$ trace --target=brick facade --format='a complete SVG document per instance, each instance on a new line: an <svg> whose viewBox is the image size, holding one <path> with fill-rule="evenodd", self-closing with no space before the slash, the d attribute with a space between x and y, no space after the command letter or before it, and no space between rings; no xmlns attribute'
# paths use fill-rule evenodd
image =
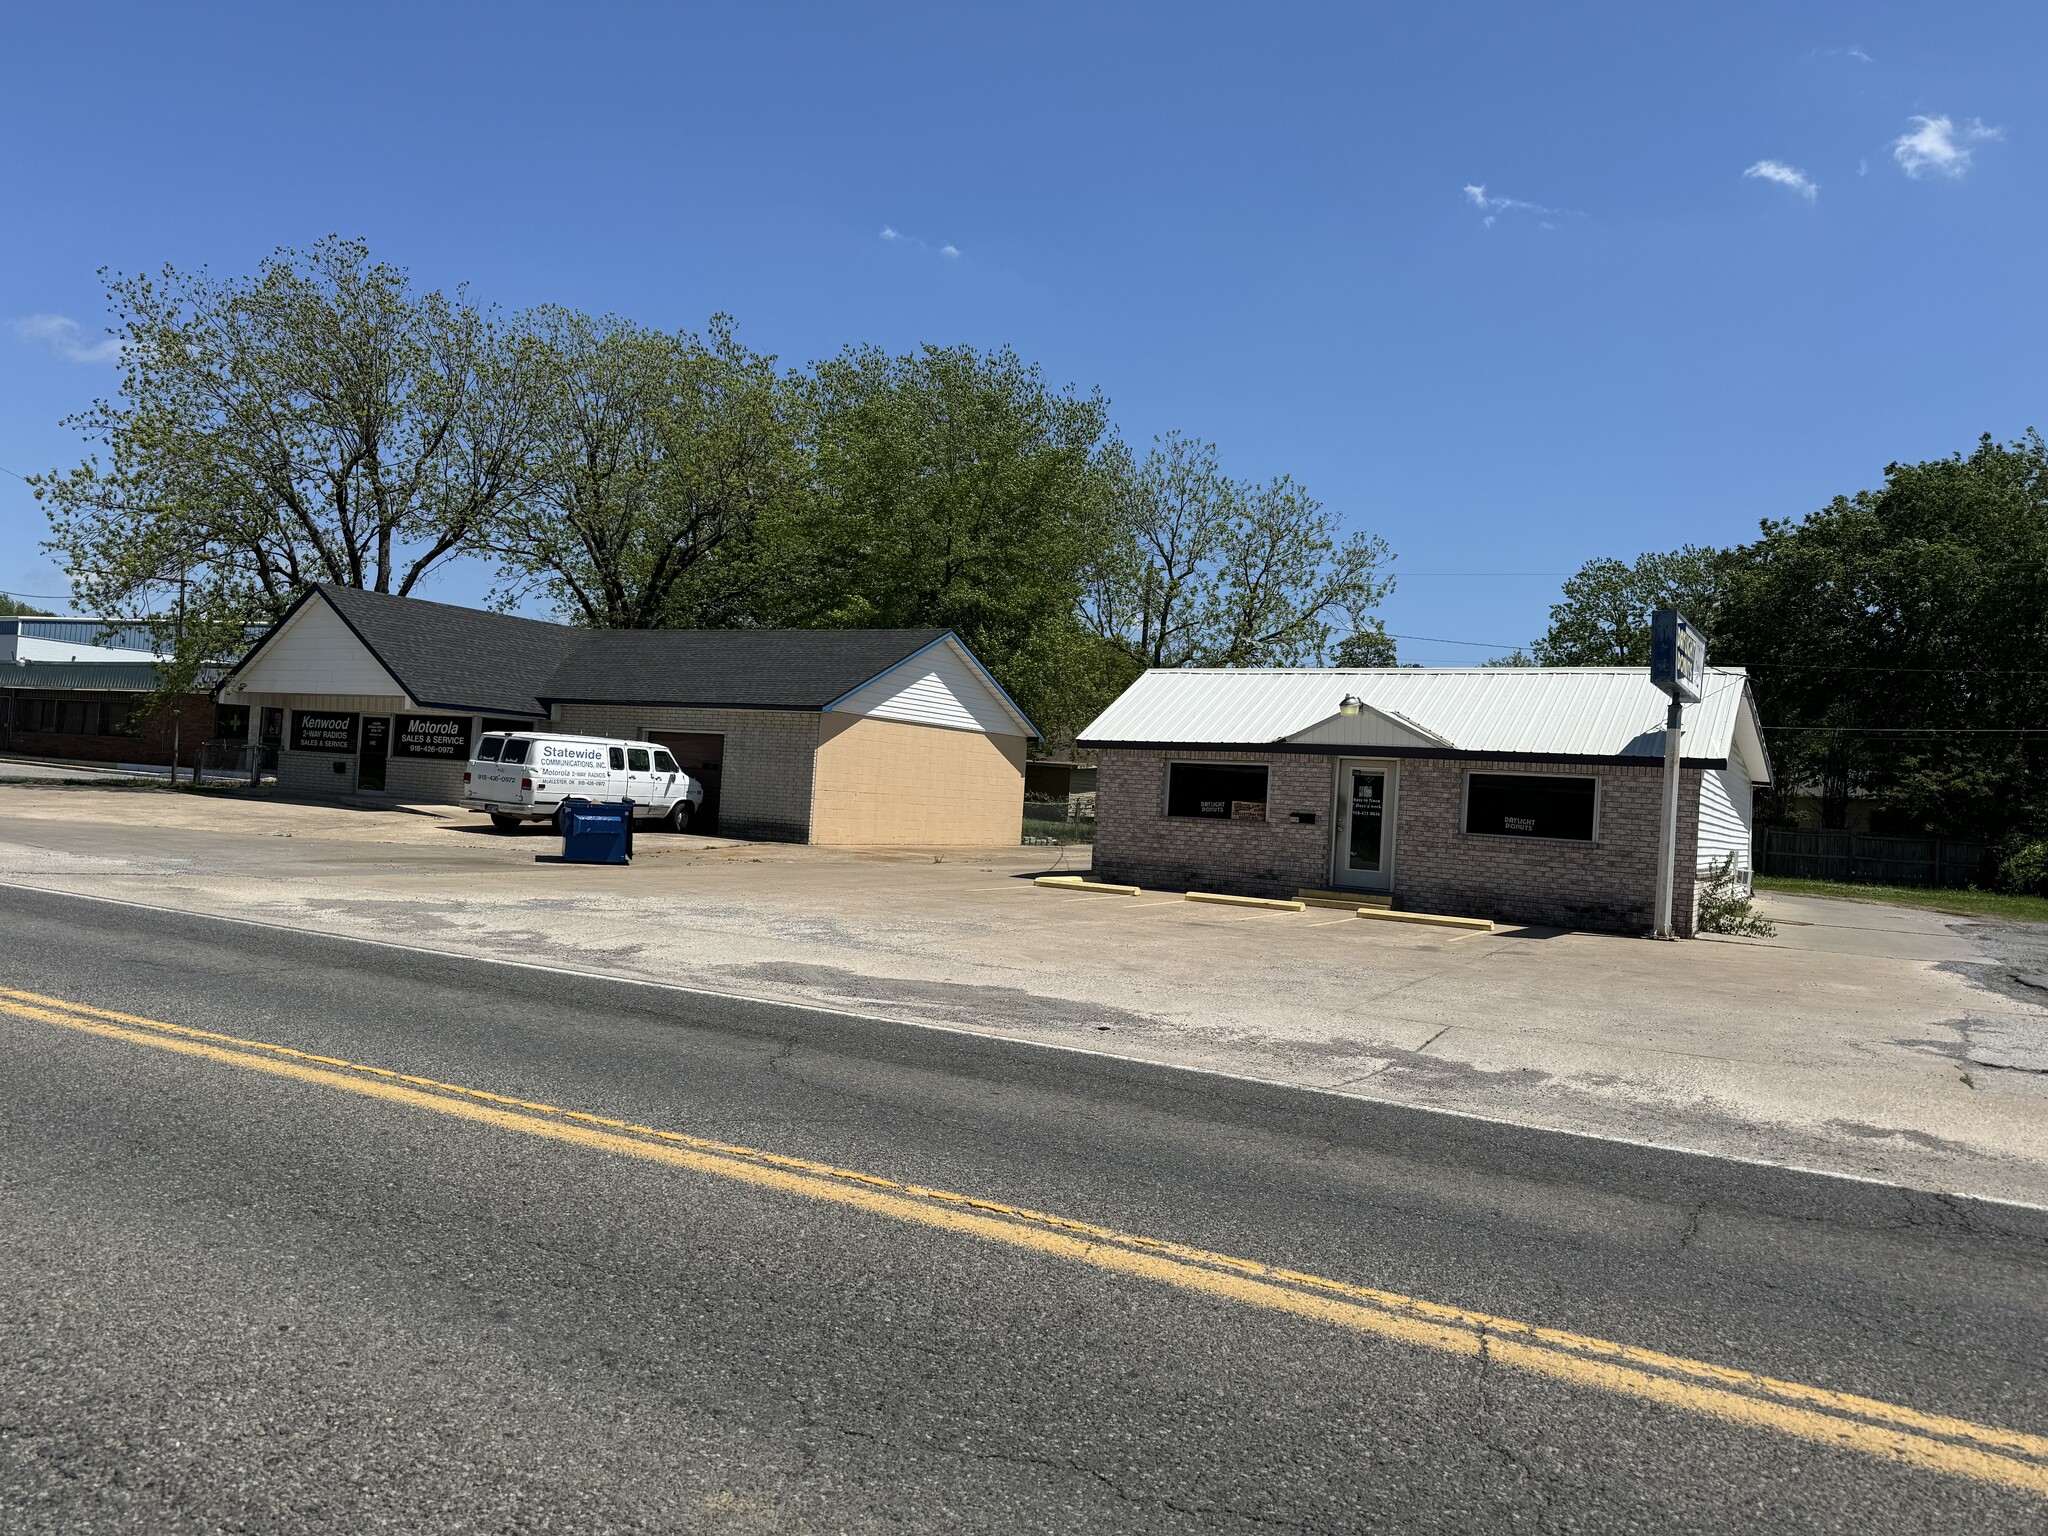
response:
<svg viewBox="0 0 2048 1536"><path fill-rule="evenodd" d="M139 707L142 696L22 689L0 705L0 713L6 716L6 729L0 732L0 748L26 756L114 763L166 765L172 761L174 725L170 710L136 721L131 734L81 734L21 729L16 722L16 700L24 698L106 701L124 708ZM183 765L192 765L202 743L213 738L216 731L216 704L209 695L182 695L174 731Z"/></svg>
<svg viewBox="0 0 2048 1536"><path fill-rule="evenodd" d="M649 731L721 734L725 737L718 824L722 836L804 842L810 833L814 762L818 746L820 715L810 712L580 704L560 704L552 728L566 733L637 739Z"/></svg>
<svg viewBox="0 0 2048 1536"><path fill-rule="evenodd" d="M1396 761L1393 903L1402 908L1563 927L1645 934L1653 927L1662 765L1624 766L1408 757ZM1106 748L1100 752L1094 868L1102 879L1169 889L1205 889L1270 896L1329 886L1335 823L1337 756L1249 751L1165 752ZM1595 841L1585 844L1470 836L1462 831L1464 776L1472 771L1593 776L1601 782ZM1166 817L1166 767L1171 760L1261 763L1269 765L1268 816L1264 822L1179 819ZM1701 772L1687 769L1681 779L1677 869L1690 872L1696 864ZM1683 934L1694 929L1694 880L1678 879L1673 924ZM1315 812L1313 826L1294 821L1293 812Z"/></svg>

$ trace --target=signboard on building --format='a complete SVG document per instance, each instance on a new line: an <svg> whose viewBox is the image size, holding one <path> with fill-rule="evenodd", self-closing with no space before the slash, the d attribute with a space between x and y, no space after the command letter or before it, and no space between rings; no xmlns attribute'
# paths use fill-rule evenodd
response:
<svg viewBox="0 0 2048 1536"><path fill-rule="evenodd" d="M391 751L392 757L457 761L467 762L471 751L472 718L467 716L448 716L425 714L400 714L395 717Z"/></svg>
<svg viewBox="0 0 2048 1536"><path fill-rule="evenodd" d="M313 711L295 710L292 715L291 748L297 751L353 754L357 748L359 715L351 712Z"/></svg>
<svg viewBox="0 0 2048 1536"><path fill-rule="evenodd" d="M1700 700L1706 665L1706 637L1674 609L1659 609L1651 615L1651 682L1679 703L1694 703Z"/></svg>

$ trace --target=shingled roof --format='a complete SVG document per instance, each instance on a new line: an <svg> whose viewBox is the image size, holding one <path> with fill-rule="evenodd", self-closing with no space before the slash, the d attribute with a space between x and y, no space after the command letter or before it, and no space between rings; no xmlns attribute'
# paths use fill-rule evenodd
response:
<svg viewBox="0 0 2048 1536"><path fill-rule="evenodd" d="M819 710L946 636L945 629L877 630L741 630L578 631L573 648L539 692L542 701Z"/></svg>
<svg viewBox="0 0 2048 1536"><path fill-rule="evenodd" d="M435 602L322 584L300 600L324 599L413 700L421 706L525 716L543 716L553 702L568 702L819 711L950 634L946 629L688 630L587 630ZM234 670L240 670L271 636L266 634Z"/></svg>

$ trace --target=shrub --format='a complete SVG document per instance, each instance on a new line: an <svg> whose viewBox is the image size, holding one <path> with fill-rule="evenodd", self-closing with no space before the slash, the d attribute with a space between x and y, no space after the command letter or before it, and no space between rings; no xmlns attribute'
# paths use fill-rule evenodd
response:
<svg viewBox="0 0 2048 1536"><path fill-rule="evenodd" d="M2002 849L1998 869L1998 884L2000 889L2009 893L2031 895L2048 895L2048 840L2015 838Z"/></svg>
<svg viewBox="0 0 2048 1536"><path fill-rule="evenodd" d="M1775 926L1755 911L1750 894L1736 886L1734 854L1730 852L1706 878L1698 895L1698 926L1701 931L1722 934L1767 937L1775 936Z"/></svg>

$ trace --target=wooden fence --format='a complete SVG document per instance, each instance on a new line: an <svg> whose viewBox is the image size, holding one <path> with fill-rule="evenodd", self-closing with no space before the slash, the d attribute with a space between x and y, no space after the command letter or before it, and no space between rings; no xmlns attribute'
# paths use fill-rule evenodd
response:
<svg viewBox="0 0 2048 1536"><path fill-rule="evenodd" d="M1929 888L1960 888L1989 884L1993 873L1990 847L1980 842L1934 838L1879 837L1843 831L1803 831L1762 826L1756 830L1755 869L1761 875L1870 884L1885 884Z"/></svg>

